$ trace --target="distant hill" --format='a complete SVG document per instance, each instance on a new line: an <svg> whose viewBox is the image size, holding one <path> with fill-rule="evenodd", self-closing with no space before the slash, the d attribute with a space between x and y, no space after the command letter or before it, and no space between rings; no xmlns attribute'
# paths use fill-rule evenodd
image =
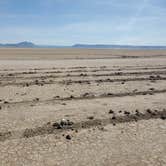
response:
<svg viewBox="0 0 166 166"><path fill-rule="evenodd" d="M8 44L0 44L0 47L5 47L10 48L8 47L17 48L33 48L38 47L38 46L31 42L23 41L25 42L16 43L12 44L6 43Z"/></svg>
<svg viewBox="0 0 166 166"><path fill-rule="evenodd" d="M105 49L166 49L166 46L145 46L129 45L113 45L97 44L76 44L72 46L64 46L48 45L37 45L31 42L24 41L24 42L9 44L11 43L7 44L0 44L0 47L11 48L9 47L14 48L90 48L103 49L107 48Z"/></svg>
<svg viewBox="0 0 166 166"><path fill-rule="evenodd" d="M97 44L95 45L91 44L93 45L87 44L76 44L71 47L76 48L100 48L101 50L101 48L105 49L103 48L118 49L166 49L166 46L141 46L127 45L109 45Z"/></svg>

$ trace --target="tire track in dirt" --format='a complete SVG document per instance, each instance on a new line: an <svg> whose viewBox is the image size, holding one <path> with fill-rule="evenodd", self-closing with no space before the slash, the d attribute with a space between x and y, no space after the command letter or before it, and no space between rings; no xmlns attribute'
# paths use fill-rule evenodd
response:
<svg viewBox="0 0 166 166"><path fill-rule="evenodd" d="M69 130L78 130L92 128L92 127L105 126L109 124L111 124L115 125L121 123L126 123L137 122L142 120L146 120L157 119L166 120L166 109L161 110L163 111L157 111L159 110L152 111L149 109L144 112L146 113L140 113L137 111L136 110L135 114L129 114L129 113L123 116L114 116L103 119L93 119L85 121L82 121L75 123L72 122L70 125L66 125L59 127L58 128L59 124L58 122L52 122L54 123L49 122L40 127L33 128L20 131L15 131L1 132L0 135L0 141L2 142L8 140L14 139L29 138L42 135L51 134L59 134L64 131Z"/></svg>
<svg viewBox="0 0 166 166"><path fill-rule="evenodd" d="M20 75L26 75L41 74L52 74L56 73L54 74L59 73L78 73L85 72L83 73L93 72L91 73L95 72L108 71L118 71L116 72L126 70L128 71L133 70L155 70L166 69L166 67L157 67L159 68L153 67L142 67L138 68L140 67L130 68L116 68L118 69L112 68L101 68L103 67L94 69L91 70L87 68L85 71L85 69L83 70L84 69L75 70L71 70L69 69L68 71L68 68L63 71L59 69L60 70L54 71L48 71L42 72L38 72L34 69L33 71L15 72L14 74L14 72L10 73L2 73L0 74L4 77L8 77Z"/></svg>
<svg viewBox="0 0 166 166"><path fill-rule="evenodd" d="M99 83L110 82L108 83L117 82L123 82L140 81L150 81L154 82L158 80L166 80L166 77L162 77L159 75L155 76L150 76L147 78L148 77L131 78L115 79L109 79L111 78L105 79L99 79L87 80L89 79L85 80L70 80L56 81L52 80L44 81L46 80L39 81L41 80L37 80L30 82L10 82L6 83L0 82L0 87L11 86L20 86L27 87L35 85L43 86L49 84L62 84L66 85L77 84L84 84Z"/></svg>
<svg viewBox="0 0 166 166"><path fill-rule="evenodd" d="M86 66L80 66L76 67L60 67L44 68L21 68L17 69L17 70L13 68L14 69L0 69L0 71L6 72L9 71L22 71L17 74L22 73L23 73L22 70L29 71L33 71L31 72L35 71L38 72L36 71L51 70L62 70L66 71L67 69L67 71L71 69L72 71L80 69L78 70L85 70L86 68L86 71L90 69L94 70L98 69L96 70L107 69L105 70L110 69L110 68L107 67L109 66L97 66L99 67L92 66L94 67L90 66L88 67ZM154 69L166 69L165 65L146 65L146 68L143 64L143 66L139 65L141 66L125 66L121 67L117 66L111 66L114 68L111 68L111 69L116 70L120 70L118 69L125 70L138 70L145 69L143 70Z"/></svg>
<svg viewBox="0 0 166 166"><path fill-rule="evenodd" d="M113 73L109 73L93 74L82 73L78 74L69 74L69 73L65 75L44 75L40 76L28 77L17 77L13 75L8 77L7 75L7 77L3 76L0 80L1 81L15 79L21 79L25 80L34 79L39 79L44 78L42 79L54 78L58 78L79 77L100 77L115 76L123 76L138 75L158 75L163 74L161 75L166 75L166 71L157 71L141 72L119 72L121 71ZM103 70L99 71L102 72L102 71Z"/></svg>
<svg viewBox="0 0 166 166"><path fill-rule="evenodd" d="M107 98L124 97L131 96L148 95L153 95L157 94L166 93L166 89L162 89L164 90L153 90L152 92L152 90L136 92L120 93L105 93L98 95L91 94L87 93L85 93L79 96L75 96L77 97L70 95L72 96L61 98L63 97L58 97L60 96L51 99L45 100L41 100L37 98L37 101L36 99L29 101L31 100L27 100L16 102L11 102L5 101L5 103L0 104L1 107L7 105L5 106L11 105L28 104L34 104L38 103L38 104L42 103L46 103L56 101L67 101L74 100L72 101L81 100L89 100L98 99Z"/></svg>

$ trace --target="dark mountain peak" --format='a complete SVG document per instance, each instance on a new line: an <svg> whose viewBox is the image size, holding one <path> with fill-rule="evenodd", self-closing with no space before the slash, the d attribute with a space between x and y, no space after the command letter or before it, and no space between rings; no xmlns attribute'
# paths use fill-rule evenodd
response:
<svg viewBox="0 0 166 166"><path fill-rule="evenodd" d="M19 46L22 47L26 46L24 47L35 47L35 44L31 42L26 41L24 41L16 44Z"/></svg>
<svg viewBox="0 0 166 166"><path fill-rule="evenodd" d="M34 43L26 41L22 41L24 42L10 44L9 43L5 44L0 44L0 47L13 47L16 48L14 47L19 48L32 48L37 47Z"/></svg>

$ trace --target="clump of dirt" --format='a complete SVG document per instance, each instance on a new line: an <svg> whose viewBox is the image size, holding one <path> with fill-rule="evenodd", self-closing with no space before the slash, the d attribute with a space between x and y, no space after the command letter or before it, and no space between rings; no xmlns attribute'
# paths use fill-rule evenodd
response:
<svg viewBox="0 0 166 166"><path fill-rule="evenodd" d="M59 123L57 122L53 123L52 126L57 129L66 129L71 128L74 123L72 121L64 119L62 119Z"/></svg>
<svg viewBox="0 0 166 166"><path fill-rule="evenodd" d="M161 118L159 119L166 120L166 109L163 109L163 111L160 117Z"/></svg>
<svg viewBox="0 0 166 166"><path fill-rule="evenodd" d="M135 111L135 115L138 116L142 115L141 114L137 108Z"/></svg>
<svg viewBox="0 0 166 166"><path fill-rule="evenodd" d="M66 135L66 138L67 140L71 140L72 137L70 135Z"/></svg>
<svg viewBox="0 0 166 166"><path fill-rule="evenodd" d="M114 112L111 108L109 111L109 114L113 114Z"/></svg>
<svg viewBox="0 0 166 166"><path fill-rule="evenodd" d="M94 119L94 116L91 116L87 117L87 119L92 120Z"/></svg>
<svg viewBox="0 0 166 166"><path fill-rule="evenodd" d="M7 132L1 133L0 131L0 141L5 141L5 140L10 138L12 135L12 133L11 132Z"/></svg>
<svg viewBox="0 0 166 166"><path fill-rule="evenodd" d="M28 87L29 87L29 83L26 83L25 86Z"/></svg>
<svg viewBox="0 0 166 166"><path fill-rule="evenodd" d="M147 109L146 112L150 114L152 113L151 109Z"/></svg>
<svg viewBox="0 0 166 166"><path fill-rule="evenodd" d="M112 120L115 120L117 118L114 116L113 115Z"/></svg>
<svg viewBox="0 0 166 166"><path fill-rule="evenodd" d="M70 99L74 99L75 98L72 94L70 97Z"/></svg>
<svg viewBox="0 0 166 166"><path fill-rule="evenodd" d="M40 100L39 98L35 98L34 101L36 101L36 102Z"/></svg>
<svg viewBox="0 0 166 166"><path fill-rule="evenodd" d="M85 97L86 98L90 97L94 97L94 94L90 93L85 93L81 96L84 98Z"/></svg>
<svg viewBox="0 0 166 166"><path fill-rule="evenodd" d="M124 111L125 116L126 115L130 115L130 112L128 111Z"/></svg>
<svg viewBox="0 0 166 166"><path fill-rule="evenodd" d="M163 120L166 120L166 116L165 115L161 115L161 117L159 117Z"/></svg>

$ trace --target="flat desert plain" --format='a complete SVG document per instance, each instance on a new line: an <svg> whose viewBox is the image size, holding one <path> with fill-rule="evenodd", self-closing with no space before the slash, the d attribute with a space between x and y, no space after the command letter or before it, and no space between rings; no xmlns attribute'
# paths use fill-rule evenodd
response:
<svg viewBox="0 0 166 166"><path fill-rule="evenodd" d="M0 165L4 166L108 166L166 166L166 50L126 50L92 49L0 49Z"/></svg>

